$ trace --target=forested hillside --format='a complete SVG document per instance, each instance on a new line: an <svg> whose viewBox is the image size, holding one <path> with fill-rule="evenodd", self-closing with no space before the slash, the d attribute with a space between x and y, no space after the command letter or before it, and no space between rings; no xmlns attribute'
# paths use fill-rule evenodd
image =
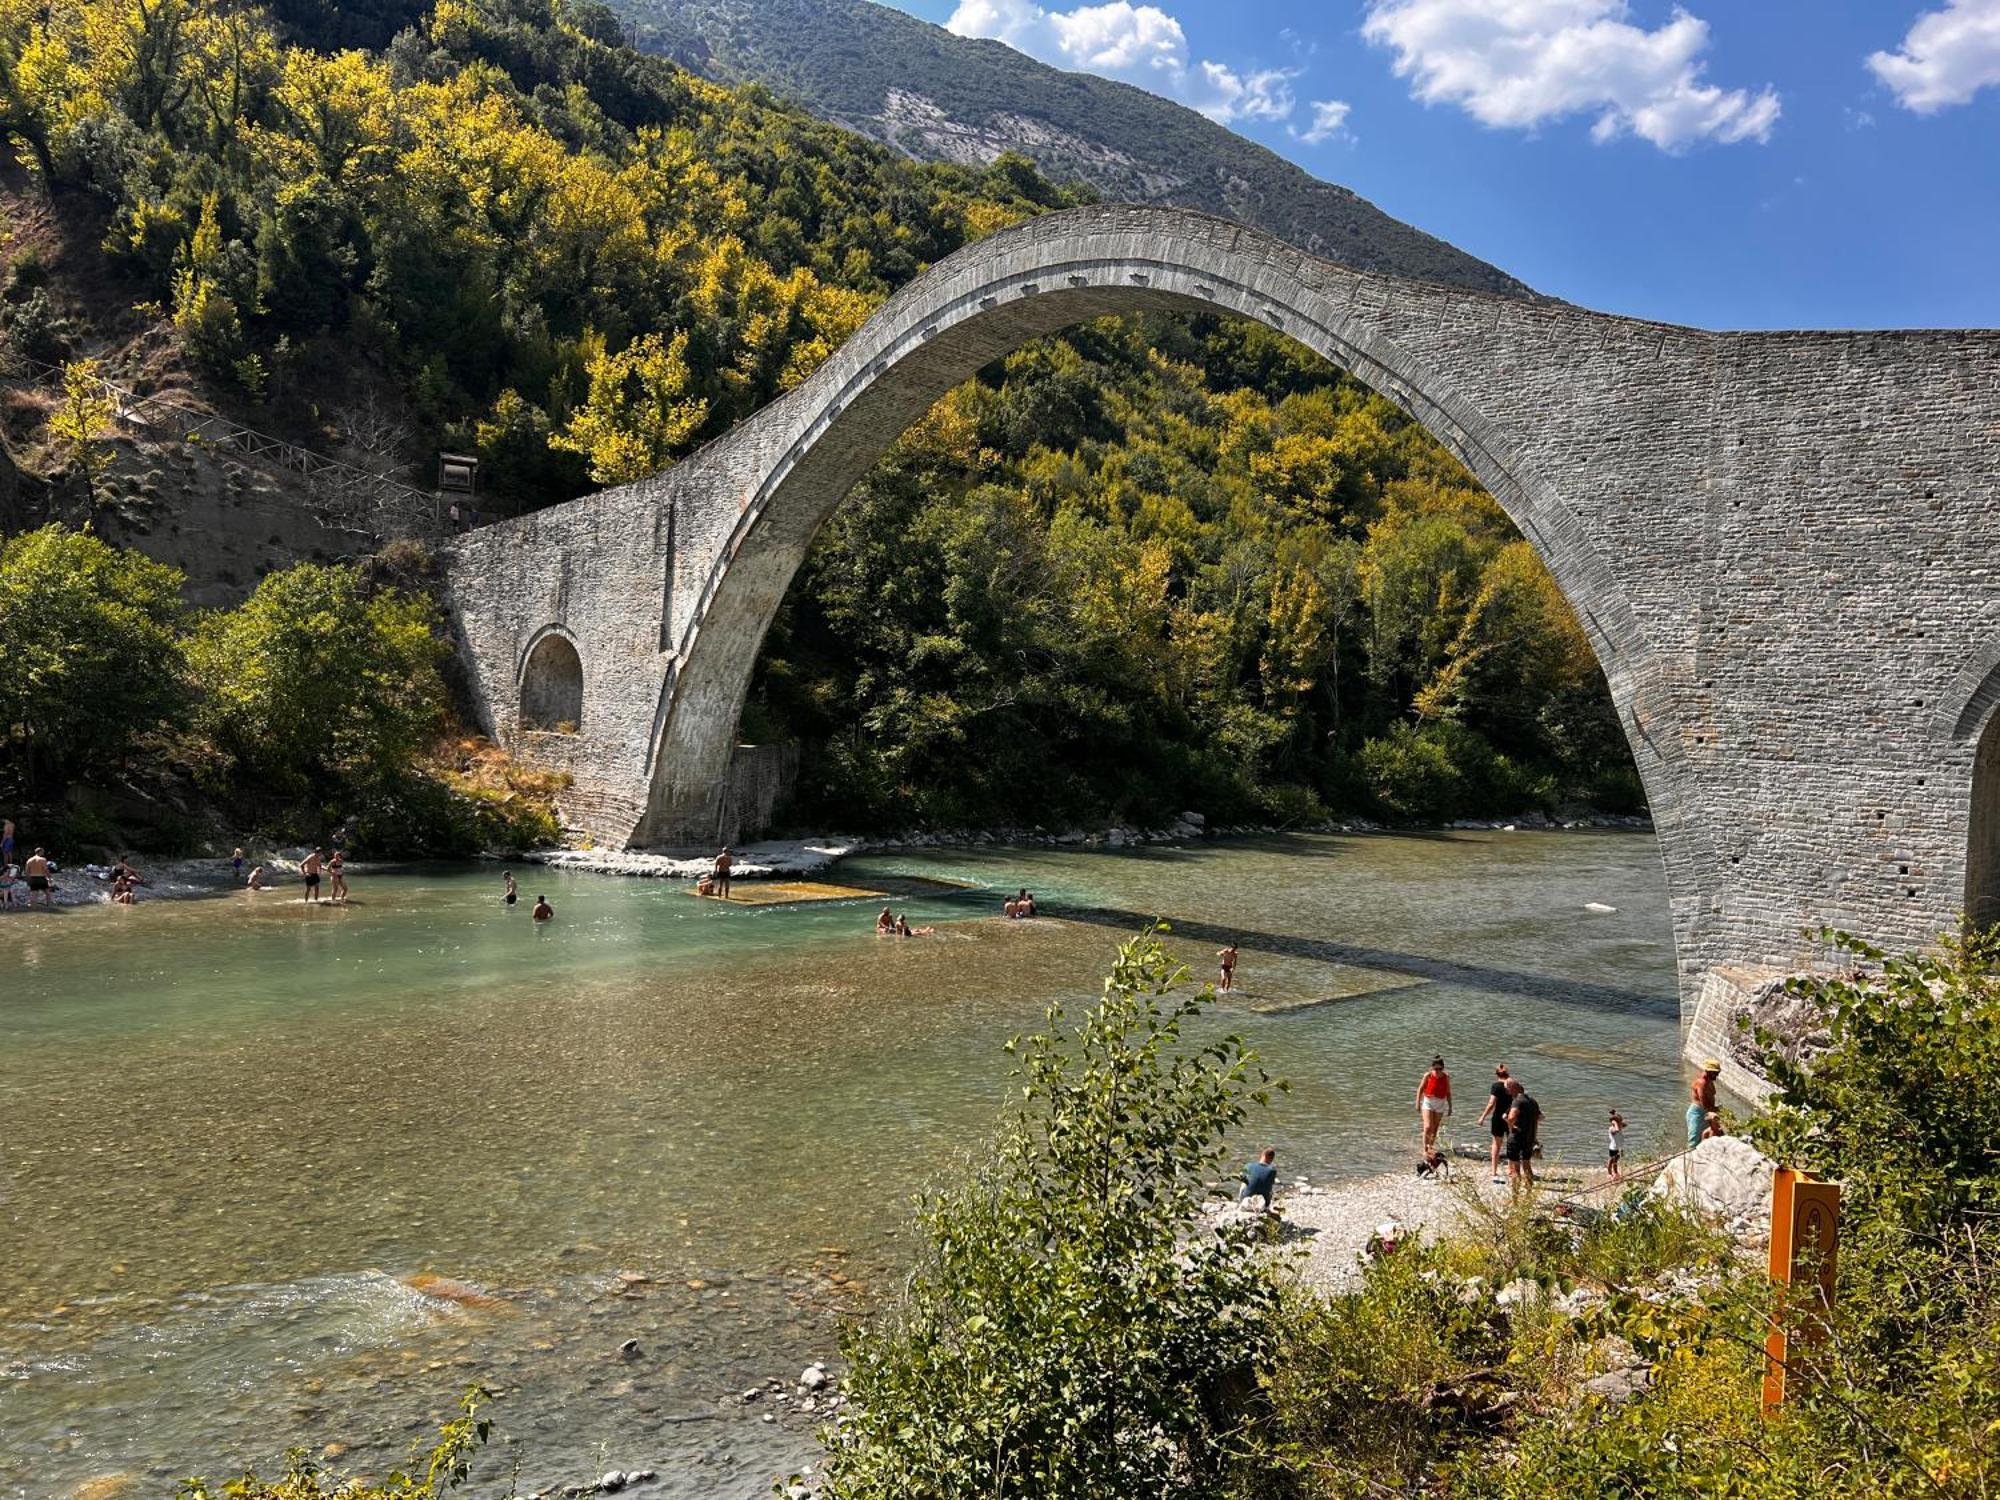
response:
<svg viewBox="0 0 2000 1500"><path fill-rule="evenodd" d="M227 7L182 0L0 0L0 124L19 163L0 183L13 216L0 237L0 357L106 372L140 390L170 386L309 445L338 445L366 425L380 461L419 481L440 446L471 449L505 508L533 508L661 468L802 380L892 289L968 240L1082 197L1011 156L983 168L915 163L749 88L728 88L627 48L609 10L546 0ZM761 666L747 732L800 738L809 753L799 816L887 824L1012 820L1030 793L1038 820L1152 816L1189 806L1290 818L1346 808L1420 819L1581 798L1625 806L1637 792L1594 660L1540 564L1462 469L1390 407L1269 331L1211 319L1109 320L1020 352L942 402L841 511L804 569ZM105 452L130 446L88 401L36 394L7 402L0 525L87 524L125 501ZM219 715L194 653L167 652L187 691L116 698L130 722L95 727L62 774L88 777L143 744L174 765L215 768L217 741L174 737ZM179 479L157 467L132 478L149 506L172 512ZM30 684L19 653L0 657L0 701L27 702ZM24 745L35 729L18 708L4 733ZM283 590L262 616L282 636Z"/></svg>
<svg viewBox="0 0 2000 1500"><path fill-rule="evenodd" d="M1178 103L1124 83L1048 66L998 41L965 38L873 0L614 0L642 46L661 51L726 82L754 82L922 160L983 164L1010 150L1026 156L1051 177L1087 182L1107 200L1173 204L1219 213L1267 230L1315 253L1359 267L1510 295L1530 295L1526 287L1500 270L1389 215L1343 186L1318 179L1275 153Z"/></svg>

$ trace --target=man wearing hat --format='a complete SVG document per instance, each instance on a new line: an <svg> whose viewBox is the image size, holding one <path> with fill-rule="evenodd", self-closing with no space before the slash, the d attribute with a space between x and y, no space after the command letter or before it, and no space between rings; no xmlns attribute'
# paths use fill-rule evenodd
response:
<svg viewBox="0 0 2000 1500"><path fill-rule="evenodd" d="M1692 1081L1690 1095L1691 1099L1686 1115L1688 1146L1690 1150L1698 1146L1705 1133L1709 1115L1717 1109L1716 1091L1717 1081L1722 1065L1718 1059L1710 1058L1703 1063L1701 1073Z"/></svg>

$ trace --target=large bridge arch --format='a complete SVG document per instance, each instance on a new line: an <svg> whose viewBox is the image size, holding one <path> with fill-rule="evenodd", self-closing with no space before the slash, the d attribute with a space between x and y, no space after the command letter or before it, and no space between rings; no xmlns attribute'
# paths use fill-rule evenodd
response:
<svg viewBox="0 0 2000 1500"><path fill-rule="evenodd" d="M1684 995L1717 962L1792 962L1812 956L1804 927L1841 921L1893 940L1943 926L1962 897L1973 748L1923 733L1966 653L2000 638L2000 589L1986 571L2000 511L2000 338L1988 333L1714 334L1360 273L1317 260L1247 227L1187 211L1112 207L1047 215L963 249L899 292L809 380L762 414L660 476L478 533L453 548L449 583L482 706L495 726L511 723L510 685L485 663L517 660L526 621L558 620L578 640L609 696L588 706L589 739L563 752L578 786L570 816L600 842L699 843L721 835L737 720L765 628L825 518L896 437L949 388L1020 344L1094 316L1148 309L1208 308L1264 321L1325 356L1411 412L1485 484L1549 565L1597 651L1655 812L1670 888Z"/></svg>

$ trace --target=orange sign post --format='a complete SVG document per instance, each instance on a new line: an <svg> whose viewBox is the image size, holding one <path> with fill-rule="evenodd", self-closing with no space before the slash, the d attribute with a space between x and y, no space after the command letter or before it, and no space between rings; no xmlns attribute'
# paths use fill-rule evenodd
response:
<svg viewBox="0 0 2000 1500"><path fill-rule="evenodd" d="M1788 1289L1800 1284L1812 1289L1803 1300L1788 1290L1780 1296L1778 1317L1767 1336L1762 1405L1767 1413L1785 1400L1788 1375L1797 1373L1794 1351L1818 1340L1825 1332L1819 1318L1811 1314L1829 1311L1834 1301L1840 1188L1789 1167L1774 1170L1769 1272L1774 1283ZM1810 1309L1805 1320L1795 1317L1801 1305Z"/></svg>

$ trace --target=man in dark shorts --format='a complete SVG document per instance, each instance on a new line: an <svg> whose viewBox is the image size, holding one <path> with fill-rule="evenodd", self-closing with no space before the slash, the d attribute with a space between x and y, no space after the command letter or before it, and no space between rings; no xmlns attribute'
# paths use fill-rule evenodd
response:
<svg viewBox="0 0 2000 1500"><path fill-rule="evenodd" d="M724 900L730 899L731 872L733 865L733 857L726 845L714 861L711 879L713 892Z"/></svg>
<svg viewBox="0 0 2000 1500"><path fill-rule="evenodd" d="M1479 1119L1488 1124L1490 1135L1491 1171L1492 1182L1497 1185L1505 1181L1501 1165L1504 1139L1507 1133L1507 1115L1512 1103L1508 1087L1509 1069L1503 1064L1495 1067L1495 1079L1490 1087L1488 1100Z"/></svg>
<svg viewBox="0 0 2000 1500"><path fill-rule="evenodd" d="M52 905L52 889L50 881L51 865L43 848L38 846L21 868L25 879L29 904L36 904L38 896L41 905Z"/></svg>
<svg viewBox="0 0 2000 1500"><path fill-rule="evenodd" d="M1516 1078L1508 1083L1510 1105L1507 1116L1508 1131L1504 1149L1512 1188L1517 1194L1525 1184L1531 1190L1534 1184L1533 1161L1542 1109Z"/></svg>
<svg viewBox="0 0 2000 1500"><path fill-rule="evenodd" d="M323 859L322 851L315 847L299 867L304 883L304 902L317 903Z"/></svg>

